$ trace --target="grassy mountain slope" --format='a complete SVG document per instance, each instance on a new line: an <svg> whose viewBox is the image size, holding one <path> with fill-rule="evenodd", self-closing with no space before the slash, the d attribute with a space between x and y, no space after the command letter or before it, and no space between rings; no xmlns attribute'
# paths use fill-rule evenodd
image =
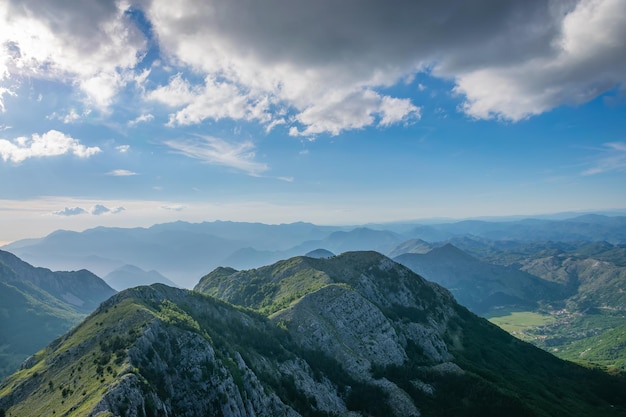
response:
<svg viewBox="0 0 626 417"><path fill-rule="evenodd" d="M23 360L78 323L89 312L93 311L99 303L115 293L104 281L87 271L69 272L53 272L46 269L33 267L8 252L0 251L0 379L16 370Z"/></svg>
<svg viewBox="0 0 626 417"><path fill-rule="evenodd" d="M386 258L376 254L350 253L322 262L306 258L295 258L252 271L218 271L203 278L197 288L231 302L263 310L294 333L303 327L323 330L332 335L331 339L318 338L316 347L322 350L341 334L327 324L335 322L342 330L341 321L327 319L314 321L306 320L306 312L312 310L306 300L332 285L347 284L349 288L356 288L390 317L396 329L401 329L403 322L441 322L443 317L449 317L442 337L449 352L455 357L454 362L470 372L461 377L441 376L427 367L433 363L432 348L423 339L406 344L407 360L400 365L391 363L381 367L374 365L376 375L393 381L426 409L430 415L472 415L483 403L485 396L492 396L494 409L516 409L519 415L582 415L599 413L583 403L597 401L591 398L602 392L609 394L614 402L620 396L615 393L624 388L623 381L610 380L600 373L594 373L561 361L551 355L519 341L450 301L443 302L445 293L406 270L386 263ZM405 299L399 304L389 301L407 293L404 274L409 274L413 286L419 281L419 288L412 287L409 293L421 293L422 309ZM417 388L424 381L431 381L441 395L436 400ZM435 306L451 302L455 311L449 315L424 301L436 299ZM351 363L349 354L326 348L326 354L339 355L341 364ZM299 299L297 292L288 297L286 288L308 288L308 295ZM589 391L578 383L583 378L591 378L594 388ZM437 330L431 328L430 341L437 340ZM335 308L349 304L344 298L337 296L341 301ZM449 409L440 402L446 395L450 405ZM471 405L466 407L459 405L459 397ZM367 350L366 346L359 345L354 350L360 352ZM556 390L551 382L556 377L560 387ZM382 280L373 288L363 282L371 283ZM351 337L339 338L342 346ZM245 283L251 283L257 291L251 290ZM460 389L464 383L474 388ZM369 320L355 319L354 324ZM498 385L497 393L490 391ZM321 305L330 305L327 299ZM531 411L524 409L530 404Z"/></svg>
<svg viewBox="0 0 626 417"><path fill-rule="evenodd" d="M521 268L524 270L550 280L561 283L571 288L574 295L568 299L568 307L573 310L583 311L592 308L606 308L620 310L626 310L626 267L619 267L609 262L603 261L589 257L562 254L541 258L528 260Z"/></svg>
<svg viewBox="0 0 626 417"><path fill-rule="evenodd" d="M583 339L578 340L562 348L558 354L562 357L574 361L579 361L585 363L590 362L616 369L622 372L626 372L626 324L606 331L598 335Z"/></svg>
<svg viewBox="0 0 626 417"><path fill-rule="evenodd" d="M79 326L34 356L25 367L0 384L0 409L8 416L62 415L67 416L299 416L496 416L617 416L626 414L625 380L568 363L515 338L455 303L449 292L375 252L347 253L330 259L295 258L256 270L238 272L224 267L203 279L203 289L259 307L265 314L221 301L205 294L156 285L125 290L105 302ZM252 298L246 280L262 290L263 297ZM290 291L300 291L302 295L286 296Z"/></svg>

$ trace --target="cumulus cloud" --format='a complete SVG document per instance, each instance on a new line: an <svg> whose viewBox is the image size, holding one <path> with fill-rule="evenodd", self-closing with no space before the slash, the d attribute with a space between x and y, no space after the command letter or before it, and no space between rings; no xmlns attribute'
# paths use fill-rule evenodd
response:
<svg viewBox="0 0 626 417"><path fill-rule="evenodd" d="M401 97L374 98L376 88L393 85L421 71L456 82L454 91L465 98L460 109L472 117L517 120L547 111L559 105L583 103L625 82L626 74L626 4L621 0L577 0L545 1L483 0L465 3L452 0L422 1L394 0L389 2L348 0L340 2L323 0L302 4L279 0L269 5L241 0L187 0L183 2L153 2L146 8L163 48L179 60L208 75L207 81L219 77L219 86L236 99L231 112L219 108L210 100L219 100L207 92L215 90L213 81L197 86L181 86L180 79L173 79L169 85L188 100L180 103L186 107L173 115L172 123L196 123L208 117L248 118L253 104L265 100L271 104L282 103L295 109L298 126L290 131L294 134L337 133L343 130L378 124L382 126L419 117L417 106L407 100L389 112L390 101Z"/></svg>
<svg viewBox="0 0 626 417"><path fill-rule="evenodd" d="M421 104L390 93L395 85L412 81L419 72L451 81L462 103L459 109L474 118L495 118L517 121L565 104L578 105L613 89L623 87L626 77L626 3L622 0L478 0L466 3L455 0L341 0L251 2L244 0L121 1L99 2L92 0L72 4L59 0L45 1L27 0L3 2L0 8L0 80L22 76L55 78L79 87L94 106L106 109L125 86L132 82L140 84L146 100L170 107L169 127L184 126L225 118L262 123L268 131L283 123L292 135L340 134L344 130L415 122L420 118ZM161 73L172 68L175 74L167 81L152 79L150 71L138 67L152 42L158 47ZM151 29L144 35L131 16L136 9L142 9ZM150 113L128 122L132 125L152 120ZM10 86L0 91L0 97L12 93Z"/></svg>
<svg viewBox="0 0 626 417"><path fill-rule="evenodd" d="M183 79L181 73L171 78L169 83L154 90L147 94L148 99L158 101L169 106L179 107L183 105L182 109L170 115L169 126L197 124L207 119L219 120L225 118L229 118L237 120L257 120L263 122L268 122L272 119L269 113L269 103L266 97L240 91L235 84L217 80L212 77L206 77L204 85L192 86L187 80Z"/></svg>
<svg viewBox="0 0 626 417"><path fill-rule="evenodd" d="M53 214L61 216L73 216L77 215L86 214L87 212L86 210L80 207L76 207L70 208L66 207L62 210L61 210L53 212Z"/></svg>
<svg viewBox="0 0 626 417"><path fill-rule="evenodd" d="M263 172L268 171L268 165L254 161L255 155L254 151L255 147L253 143L249 141L238 143L231 143L219 138L208 136L199 136L198 138L186 140L172 140L164 142L165 144L179 153L188 157L197 159L210 164L221 165L237 169L245 172L252 176L258 176Z"/></svg>
<svg viewBox="0 0 626 417"><path fill-rule="evenodd" d="M505 65L493 64L467 71L462 69L456 77L457 85L454 90L467 98L462 107L467 114L477 118L502 118L515 121L542 113L563 104L577 105L591 100L601 94L626 82L626 45L622 40L626 38L626 3L620 0L583 0L558 23L559 30L550 40L551 49L547 53L518 58L515 62Z"/></svg>
<svg viewBox="0 0 626 417"><path fill-rule="evenodd" d="M139 174L137 173L129 170L121 169L117 169L107 173L107 175L114 176L134 176Z"/></svg>
<svg viewBox="0 0 626 417"><path fill-rule="evenodd" d="M2 1L0 11L0 78L40 77L66 81L78 86L85 95L88 103L103 110L110 106L117 92L134 77L132 70L142 57L147 43L140 30L132 23L128 13L128 3L121 1L84 1L73 3L60 0L41 2L36 0Z"/></svg>
<svg viewBox="0 0 626 417"><path fill-rule="evenodd" d="M10 161L19 163L29 158L50 157L68 154L72 154L80 158L87 158L102 151L99 147L88 147L80 143L79 140L75 139L70 136L55 130L50 130L42 135L34 134L30 137L19 137L13 140L0 139L0 155L4 161Z"/></svg>
<svg viewBox="0 0 626 417"><path fill-rule="evenodd" d="M626 171L626 142L613 142L611 143L605 143L601 151L601 156L594 162L592 167L584 171L582 174L586 176L616 171Z"/></svg>
<svg viewBox="0 0 626 417"><path fill-rule="evenodd" d="M115 147L116 150L121 153L126 153L129 151L130 147L130 145L120 145Z"/></svg>

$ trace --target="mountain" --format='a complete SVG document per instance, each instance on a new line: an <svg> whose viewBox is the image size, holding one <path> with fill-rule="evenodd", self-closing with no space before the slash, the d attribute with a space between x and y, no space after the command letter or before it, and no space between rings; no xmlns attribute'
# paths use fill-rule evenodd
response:
<svg viewBox="0 0 626 417"><path fill-rule="evenodd" d="M147 271L154 270L176 279L176 283L184 287L192 287L202 275L218 266L229 266L241 269L255 268L282 259L305 254L317 248L325 248L335 253L358 250L374 250L394 256L401 254L398 245L412 240L415 247L403 249L407 252L424 252L429 244L416 242L418 238L426 242L442 242L457 239L510 242L558 241L567 242L607 242L613 245L626 245L626 217L614 216L587 215L564 220L528 219L503 222L471 220L458 222L422 225L410 224L396 224L352 227L322 226L302 222L276 225L221 221L197 223L178 222L159 224L146 228L117 228L99 227L81 232L57 231L43 238L15 242L3 247L32 264L58 270L88 269L101 277L124 265L131 264Z"/></svg>
<svg viewBox="0 0 626 417"><path fill-rule="evenodd" d="M222 267L201 279L202 289L259 308L256 312L200 293L156 285L125 290L104 303L79 326L44 349L0 385L0 408L5 415L120 416L342 416L460 416L483 415L531 416L618 416L626 413L626 380L570 364L516 339L455 303L449 292L375 252L346 253L329 259L297 257L255 270L239 271Z"/></svg>
<svg viewBox="0 0 626 417"><path fill-rule="evenodd" d="M416 253L420 254L427 253L432 250L435 246L432 244L420 239L411 239L400 244L396 246L391 250L387 254L388 257L392 258L408 253Z"/></svg>
<svg viewBox="0 0 626 417"><path fill-rule="evenodd" d="M305 256L315 258L329 258L335 256L335 254L325 249L319 248L321 249L316 249L305 254Z"/></svg>
<svg viewBox="0 0 626 417"><path fill-rule="evenodd" d="M491 264L478 260L451 244L436 248L425 254L407 253L393 259L416 273L449 289L460 304L464 305L477 314L482 314L498 308L509 308L513 307L529 309L536 308L539 301L547 301L561 299L566 295L564 286L559 283L548 282L538 277L512 267Z"/></svg>
<svg viewBox="0 0 626 417"><path fill-rule="evenodd" d="M68 272L64 271L54 272L45 268L37 268L23 261L16 256L8 252L0 250L0 266L2 270L1 282L22 288L33 287L40 289L61 302L65 303L78 312L83 313L90 313L105 299L116 293L103 280L86 270Z"/></svg>
<svg viewBox="0 0 626 417"><path fill-rule="evenodd" d="M573 361L588 362L608 367L610 369L617 369L622 372L626 372L626 324L612 328L600 334L582 339L577 340L563 347L559 352L559 356Z"/></svg>
<svg viewBox="0 0 626 417"><path fill-rule="evenodd" d="M146 229L142 228L127 229L98 227L81 232L59 231L52 233L34 245L24 246L14 249L17 255L32 263L57 269L70 268L85 268L92 269L102 276L126 264L135 265L144 270L157 270L167 275L194 282L208 269L216 267L215 258L221 259L240 247L240 243L211 235L190 231L186 227L181 229L159 227Z"/></svg>
<svg viewBox="0 0 626 417"><path fill-rule="evenodd" d="M34 353L78 323L100 303L116 292L96 276L85 270L74 272L53 272L47 269L33 267L8 252L0 251L0 379L17 369L20 363L28 356Z"/></svg>
<svg viewBox="0 0 626 417"><path fill-rule="evenodd" d="M458 222L427 225L418 225L405 234L431 242L448 240L456 237L471 236L485 238L492 240L551 241L605 241L615 244L626 244L626 216L609 216L590 214L562 220L526 219L515 221L491 221L467 220Z"/></svg>
<svg viewBox="0 0 626 417"><path fill-rule="evenodd" d="M157 271L145 271L133 265L125 265L116 269L103 277L104 281L114 289L118 291L137 286L148 285L155 283L161 283L170 286L176 287L177 285Z"/></svg>
<svg viewBox="0 0 626 417"><path fill-rule="evenodd" d="M288 251L280 251L260 250L249 247L245 247L235 251L220 262L220 265L225 265L239 269L249 269L275 262L284 258ZM290 253L286 256L293 256L293 253Z"/></svg>
<svg viewBox="0 0 626 417"><path fill-rule="evenodd" d="M326 238L320 241L318 247L322 247L336 253L340 253L348 251L371 250L382 252L386 252L401 242L403 239L399 234L384 230L376 230L364 227L359 227L349 231L338 231L331 234Z"/></svg>
<svg viewBox="0 0 626 417"><path fill-rule="evenodd" d="M32 264L44 266L55 269L90 269L102 277L127 264L134 265L146 271L155 270L171 277L176 277L177 284L190 287L197 283L198 278L210 270L220 265L249 266L258 266L284 258L283 251L307 241L323 239L333 232L344 229L339 227L326 227L305 223L270 225L256 223L218 222L198 223L179 222L160 224L147 228L117 228L99 227L81 232L57 230L44 238L15 242L4 247ZM262 252L255 264L250 265L250 252L239 255L234 253L245 248ZM307 251L299 251L286 255L303 254ZM263 251L269 251L269 257Z"/></svg>
<svg viewBox="0 0 626 417"><path fill-rule="evenodd" d="M599 308L626 311L626 267L619 267L611 263L592 258L562 254L538 259L532 259L523 264L522 269L548 280L560 283L570 288L574 295L568 299L568 305L570 309L581 311L588 309Z"/></svg>

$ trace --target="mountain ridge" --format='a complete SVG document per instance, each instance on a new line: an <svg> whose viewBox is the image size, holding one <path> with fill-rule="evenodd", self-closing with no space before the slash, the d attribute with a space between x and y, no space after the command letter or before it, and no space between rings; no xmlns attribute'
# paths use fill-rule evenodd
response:
<svg viewBox="0 0 626 417"><path fill-rule="evenodd" d="M205 290L230 282L265 284L272 283L278 286L262 293L271 304L265 313L229 303L201 293L157 284L125 290L111 297L77 327L33 357L23 369L0 384L0 408L8 415L40 415L51 411L70 417L91 415L186 416L218 415L231 416L273 415L300 416L374 416L461 415L578 416L617 416L626 411L626 399L619 395L626 386L623 380L566 363L513 337L458 305L447 290L428 282L392 260L374 252L351 252L329 259L291 258L258 270L240 271L224 267L205 276ZM304 292L280 309L281 291L300 283ZM246 286L225 287L228 297L247 291ZM309 278L317 273L316 283L325 283L316 289ZM584 391L573 381L586 380ZM249 299L263 308L263 299ZM340 343L326 343L339 337Z"/></svg>
<svg viewBox="0 0 626 417"><path fill-rule="evenodd" d="M451 244L448 243L425 254L409 253L398 256L393 259L419 274L449 289L459 302L478 314L484 313L497 308L509 308L513 307L534 308L539 301L559 300L565 297L567 289L559 283L550 282L515 268L491 264L479 260Z"/></svg>
<svg viewBox="0 0 626 417"><path fill-rule="evenodd" d="M97 307L99 303L115 293L104 281L87 271L60 271L54 272L44 268L35 268L11 253L0 250L0 317L2 321L0 328L0 379L17 369L21 362L54 339L64 333Z"/></svg>

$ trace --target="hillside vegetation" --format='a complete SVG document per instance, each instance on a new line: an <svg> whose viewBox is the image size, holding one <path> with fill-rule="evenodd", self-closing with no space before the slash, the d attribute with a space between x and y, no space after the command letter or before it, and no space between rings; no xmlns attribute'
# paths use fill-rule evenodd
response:
<svg viewBox="0 0 626 417"><path fill-rule="evenodd" d="M237 306L201 293L171 288L160 284L123 291L104 303L78 327L37 354L24 368L0 385L0 407L7 416L52 415L77 416L204 416L208 415L231 416L463 416L486 415L529 416L618 416L626 413L625 380L562 361L513 337L455 303L449 292L375 252L356 252L328 259L294 258L257 270L238 271L223 268L205 277L198 288L249 305ZM263 289L262 296L254 298L246 282Z"/></svg>
<svg viewBox="0 0 626 417"><path fill-rule="evenodd" d="M21 362L77 324L101 302L115 293L104 281L87 271L67 272L53 272L47 269L33 267L8 252L0 251L0 379L17 370Z"/></svg>

